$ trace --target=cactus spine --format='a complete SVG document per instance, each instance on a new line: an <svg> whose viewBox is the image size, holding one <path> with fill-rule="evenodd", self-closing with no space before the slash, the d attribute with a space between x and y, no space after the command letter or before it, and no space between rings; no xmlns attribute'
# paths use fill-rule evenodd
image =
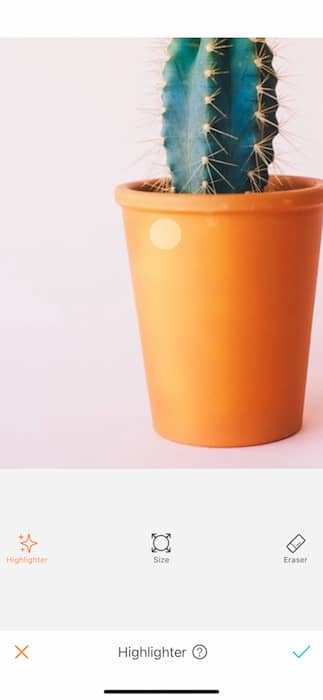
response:
<svg viewBox="0 0 323 700"><path fill-rule="evenodd" d="M162 95L163 107L163 122L162 135L171 174L172 191L181 192L227 193L232 192L263 191L268 179L268 167L274 157L273 140L278 131L276 85L278 80L272 63L273 53L264 39L232 38L173 38L168 47L168 57L163 70L164 87Z"/></svg>

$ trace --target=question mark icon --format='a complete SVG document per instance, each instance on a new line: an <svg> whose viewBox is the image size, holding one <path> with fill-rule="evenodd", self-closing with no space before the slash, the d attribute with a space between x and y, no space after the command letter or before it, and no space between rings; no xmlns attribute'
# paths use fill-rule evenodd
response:
<svg viewBox="0 0 323 700"><path fill-rule="evenodd" d="M204 659L207 655L207 648L206 646L201 644L198 644L193 647L192 652L193 657L199 660Z"/></svg>

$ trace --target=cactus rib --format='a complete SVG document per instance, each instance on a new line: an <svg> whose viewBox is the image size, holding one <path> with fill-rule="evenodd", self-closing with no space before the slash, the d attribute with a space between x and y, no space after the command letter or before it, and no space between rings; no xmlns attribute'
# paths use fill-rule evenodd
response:
<svg viewBox="0 0 323 700"><path fill-rule="evenodd" d="M163 69L164 86L162 96L164 109L162 134L172 179L172 189L177 192L192 192L217 193L255 191L263 191L268 179L268 167L274 156L273 139L278 132L276 87L277 79L272 63L273 54L265 40L242 38L186 38L171 40L168 49L168 59Z"/></svg>

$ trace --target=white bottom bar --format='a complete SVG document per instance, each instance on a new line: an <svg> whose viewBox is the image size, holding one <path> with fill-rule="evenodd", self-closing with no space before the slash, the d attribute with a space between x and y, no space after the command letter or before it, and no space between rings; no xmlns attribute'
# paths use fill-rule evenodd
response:
<svg viewBox="0 0 323 700"><path fill-rule="evenodd" d="M221 700L301 700L321 700L323 695L323 631L203 632L132 632L91 631L71 632L24 632L0 632L0 657L1 661L0 696L9 700L97 700L109 696L103 690L136 690L141 689L166 690L220 690L219 695L168 695L169 700L174 698L217 697ZM140 695L132 695L110 695L111 698L140 699ZM148 700L164 696L143 695Z"/></svg>

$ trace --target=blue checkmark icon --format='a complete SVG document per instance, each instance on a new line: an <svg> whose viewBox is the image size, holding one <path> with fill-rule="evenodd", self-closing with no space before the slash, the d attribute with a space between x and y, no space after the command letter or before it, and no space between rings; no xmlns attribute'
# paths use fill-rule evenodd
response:
<svg viewBox="0 0 323 700"><path fill-rule="evenodd" d="M305 653L310 649L310 645L308 645L302 652L298 654L297 652L293 651L293 653L295 656L295 657L299 659L302 658Z"/></svg>

